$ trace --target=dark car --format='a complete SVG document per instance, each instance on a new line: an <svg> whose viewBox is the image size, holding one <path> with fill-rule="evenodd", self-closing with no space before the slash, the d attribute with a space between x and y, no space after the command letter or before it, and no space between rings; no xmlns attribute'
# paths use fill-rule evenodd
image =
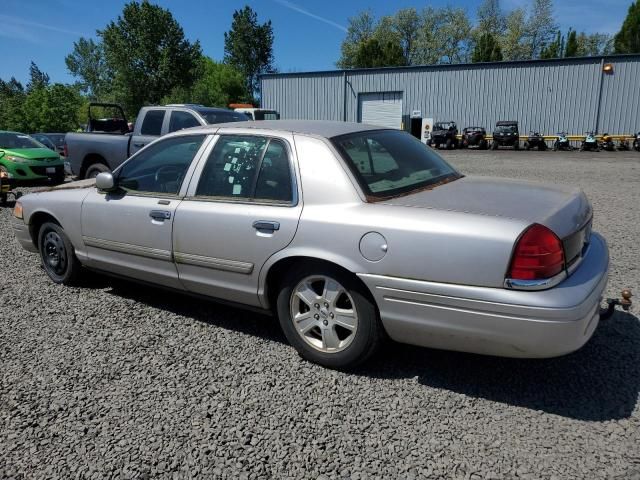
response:
<svg viewBox="0 0 640 480"><path fill-rule="evenodd" d="M518 121L497 121L493 134L492 149L494 150L501 146L513 147L515 150L519 150L519 138Z"/></svg>
<svg viewBox="0 0 640 480"><path fill-rule="evenodd" d="M49 147L49 144L42 140L47 139L55 146L54 150L61 155L64 155L65 133L44 133L40 132L32 135L31 136L42 143Z"/></svg>
<svg viewBox="0 0 640 480"><path fill-rule="evenodd" d="M488 148L488 143L486 139L486 131L483 127L471 126L463 129L461 143L461 147L464 148L475 146L483 150Z"/></svg>
<svg viewBox="0 0 640 480"><path fill-rule="evenodd" d="M437 122L434 124L429 145L438 148L442 145L446 146L447 149L458 146L458 138L457 140L458 131L456 123L452 121L448 121L444 122Z"/></svg>

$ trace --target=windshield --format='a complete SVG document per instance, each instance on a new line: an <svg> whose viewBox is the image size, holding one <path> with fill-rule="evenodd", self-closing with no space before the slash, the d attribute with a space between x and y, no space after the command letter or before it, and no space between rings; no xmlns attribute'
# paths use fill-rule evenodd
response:
<svg viewBox="0 0 640 480"><path fill-rule="evenodd" d="M24 134L19 133L1 132L0 135L0 148L9 149L20 149L39 148L43 148L44 146L29 136Z"/></svg>
<svg viewBox="0 0 640 480"><path fill-rule="evenodd" d="M447 130L451 128L455 128L455 123L436 123L433 129L436 130Z"/></svg>
<svg viewBox="0 0 640 480"><path fill-rule="evenodd" d="M516 131L516 126L512 125L497 125L495 131L498 133L512 133Z"/></svg>
<svg viewBox="0 0 640 480"><path fill-rule="evenodd" d="M202 110L197 112L205 119L208 124L224 123L231 122L246 121L250 119L245 114L228 110L230 111L218 110Z"/></svg>
<svg viewBox="0 0 640 480"><path fill-rule="evenodd" d="M333 141L368 196L383 198L403 194L435 184L442 181L460 178L460 174L435 152L407 133L396 130L373 130L333 138Z"/></svg>

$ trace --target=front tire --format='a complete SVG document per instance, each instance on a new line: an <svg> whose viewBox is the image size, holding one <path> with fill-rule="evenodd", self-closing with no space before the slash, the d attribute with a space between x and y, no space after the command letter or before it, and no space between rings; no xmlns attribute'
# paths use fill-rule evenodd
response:
<svg viewBox="0 0 640 480"><path fill-rule="evenodd" d="M491 145L491 149L493 150L497 150L498 148L498 142L494 140Z"/></svg>
<svg viewBox="0 0 640 480"><path fill-rule="evenodd" d="M53 282L59 284L70 285L75 284L79 277L82 267L75 254L73 246L64 231L58 224L52 222L48 222L43 224L39 231L38 240L38 245L44 270Z"/></svg>
<svg viewBox="0 0 640 480"><path fill-rule="evenodd" d="M383 338L383 330L379 320L376 308L366 289L353 277L335 267L324 265L300 265L290 270L283 280L277 300L277 308L279 320L284 333L290 343L304 359L331 368L342 369L354 367L368 359L378 348Z"/></svg>

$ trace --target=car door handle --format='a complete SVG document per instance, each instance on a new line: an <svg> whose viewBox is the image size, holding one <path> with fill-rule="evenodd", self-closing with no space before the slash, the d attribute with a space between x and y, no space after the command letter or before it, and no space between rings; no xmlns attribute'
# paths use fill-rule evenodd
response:
<svg viewBox="0 0 640 480"><path fill-rule="evenodd" d="M147 144L143 143L134 143L134 146L138 148L141 148L145 146Z"/></svg>
<svg viewBox="0 0 640 480"><path fill-rule="evenodd" d="M261 220L259 221L254 221L252 225L254 229L259 230L275 231L279 230L280 226L279 222L273 221L267 221Z"/></svg>
<svg viewBox="0 0 640 480"><path fill-rule="evenodd" d="M171 218L171 213L170 211L160 210L152 210L149 214L150 217L155 220L162 220L160 221L166 220Z"/></svg>

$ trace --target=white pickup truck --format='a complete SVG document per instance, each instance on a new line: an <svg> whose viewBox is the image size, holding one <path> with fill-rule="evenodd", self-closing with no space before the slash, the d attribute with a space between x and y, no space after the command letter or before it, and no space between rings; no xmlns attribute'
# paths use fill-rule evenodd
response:
<svg viewBox="0 0 640 480"><path fill-rule="evenodd" d="M119 105L111 104L91 103L89 109L89 119L86 132L66 134L67 158L72 174L78 178L92 178L103 172L111 171L144 146L159 137L181 129L210 124L251 120L247 115L235 111L192 104L175 104L163 106L150 106L141 108L131 132L123 110ZM96 119L92 117L92 107L115 110L117 113L113 117Z"/></svg>

